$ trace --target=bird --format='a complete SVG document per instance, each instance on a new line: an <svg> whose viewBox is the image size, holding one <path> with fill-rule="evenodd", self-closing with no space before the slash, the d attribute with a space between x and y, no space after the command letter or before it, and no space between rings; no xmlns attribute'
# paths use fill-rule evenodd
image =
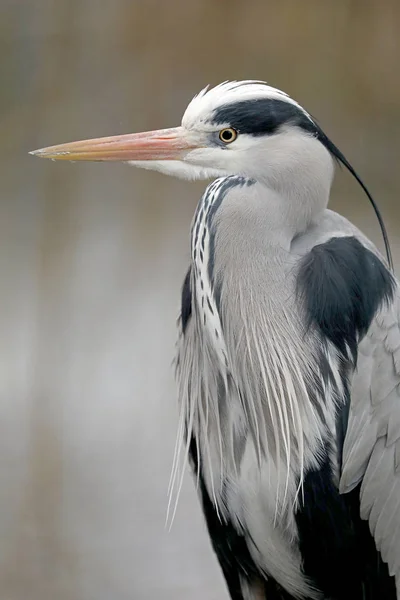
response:
<svg viewBox="0 0 400 600"><path fill-rule="evenodd" d="M190 257L181 290L175 368L179 406L179 425L170 487L177 502L185 468L189 467L196 485L210 543L231 600L400 600L400 287L394 271L388 236L378 206L359 175L310 113L285 92L259 80L227 81L201 90L188 104L179 127L65 143L31 152L38 157L74 161L120 161L187 180L210 180L197 206L190 228ZM353 223L328 207L337 164L345 166L365 190L382 227L387 256Z"/></svg>

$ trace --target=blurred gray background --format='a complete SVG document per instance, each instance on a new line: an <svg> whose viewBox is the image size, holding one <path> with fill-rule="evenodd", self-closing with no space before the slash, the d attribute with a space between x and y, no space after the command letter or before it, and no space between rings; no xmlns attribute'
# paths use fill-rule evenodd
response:
<svg viewBox="0 0 400 600"><path fill-rule="evenodd" d="M187 478L172 532L165 530L167 492L177 419L172 363L181 283L188 260L190 219L205 183L191 184L117 164L51 163L27 155L30 149L77 139L177 125L188 102L202 87L228 79L258 78L287 91L311 112L360 173L379 202L388 227L397 264L400 259L399 210L400 90L400 3L396 0L306 0L17 0L0 0L0 190L0 600L204 600L224 600L228 598L208 541L192 480ZM380 232L366 197L347 173L339 172L331 205L353 220L382 248Z"/></svg>

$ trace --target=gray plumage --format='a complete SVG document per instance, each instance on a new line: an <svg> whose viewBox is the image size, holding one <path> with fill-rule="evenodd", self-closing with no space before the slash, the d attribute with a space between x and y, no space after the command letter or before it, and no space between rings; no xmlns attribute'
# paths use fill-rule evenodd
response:
<svg viewBox="0 0 400 600"><path fill-rule="evenodd" d="M170 489L170 515L174 516L187 462L193 466L211 539L233 600L327 599L332 600L400 600L400 288L375 246L348 220L327 209L336 159L342 162L371 196L349 163L309 115L294 99L260 81L224 83L193 98L178 129L67 144L37 151L38 156L78 160L126 160L132 164L189 179L214 178L201 199L192 223L190 268L184 284L176 362L180 418ZM370 537L359 518L369 523Z"/></svg>
<svg viewBox="0 0 400 600"><path fill-rule="evenodd" d="M187 448L192 435L196 440L206 486L221 518L227 518L243 533L255 563L295 597L319 598L320 594L302 574L294 518L304 473L318 462L320 442L332 441L331 456L341 493L352 491L361 480L361 517L368 520L378 548L400 588L400 362L399 294L397 290L391 305L383 304L358 348L357 366L351 376L351 405L341 467L338 462L339 453L336 447L335 407L345 400L340 377L340 358L332 344L327 343L324 350L334 375L335 385L321 387L322 394L309 394L316 378L322 379L318 362L321 340L314 330L306 331L306 315L296 292L296 276L303 257L315 246L338 236L353 236L378 255L377 250L356 227L342 217L326 209L332 177L332 161L323 146L314 149L315 140L288 129L280 141L273 140L275 154L266 173L268 188L252 179L234 177L218 179L210 185L199 205L192 229L192 261L191 279L193 317L180 341L178 353L178 375L182 425L181 434L186 427ZM291 149L291 180L280 181L279 141L284 153Z"/></svg>
<svg viewBox="0 0 400 600"><path fill-rule="evenodd" d="M340 491L344 493L348 492L361 482L361 517L369 521L371 531L384 561L388 563L390 575L395 575L399 598L400 580L400 295L397 287L394 300L389 307L384 307L375 318L367 334L359 345L358 351L359 355L358 366L352 378L350 416L347 432L344 444L343 467L340 483Z"/></svg>
<svg viewBox="0 0 400 600"><path fill-rule="evenodd" d="M212 279L206 283L207 274L193 258L191 285L196 294L192 304L194 316L180 340L178 360L179 395L182 409L182 430L188 425L186 442L193 434L197 441L207 488L221 517L227 517L249 536L248 543L255 562L295 597L319 598L301 574L301 558L297 547L294 517L299 489L295 483L309 467L318 463L318 445L321 440L336 440L335 403L344 401L339 372L339 356L329 343L325 351L336 378L336 389L323 389L324 397L310 398L309 390L319 373L318 348L321 342L314 331L305 331L306 318L296 295L296 274L302 259L311 248L337 236L354 236L378 255L374 246L347 220L329 210L322 210L317 220L301 235L289 227L285 245L280 222L278 232L268 216L265 193L257 184L247 185L239 180L237 185L227 186L223 200L215 196L215 188L226 183L224 179L211 185L204 198L211 196L220 204L210 224L205 240L213 236ZM357 367L351 377L351 400L349 422L344 447L342 472L340 476L336 447L333 452L340 492L349 492L362 480L361 517L370 520L371 532L399 587L400 583L400 307L398 290L391 304L382 306L365 337L359 344ZM212 307L204 300L209 295Z"/></svg>

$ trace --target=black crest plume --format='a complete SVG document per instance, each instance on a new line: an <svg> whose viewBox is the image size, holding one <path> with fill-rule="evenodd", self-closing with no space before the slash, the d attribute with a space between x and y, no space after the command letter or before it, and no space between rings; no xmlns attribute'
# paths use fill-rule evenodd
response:
<svg viewBox="0 0 400 600"><path fill-rule="evenodd" d="M314 122L317 130L317 137L339 162L346 167L362 188L367 196L373 208L379 223L384 242L386 254L390 270L394 271L392 256L389 239L384 221L378 206L365 184L352 166L343 154Z"/></svg>

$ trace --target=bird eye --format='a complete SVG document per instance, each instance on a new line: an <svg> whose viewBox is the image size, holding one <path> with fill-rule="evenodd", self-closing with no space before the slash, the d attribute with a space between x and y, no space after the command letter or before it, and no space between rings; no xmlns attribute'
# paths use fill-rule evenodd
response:
<svg viewBox="0 0 400 600"><path fill-rule="evenodd" d="M219 136L220 140L225 143L228 144L236 140L237 136L238 135L236 130L232 128L227 128L220 131Z"/></svg>

